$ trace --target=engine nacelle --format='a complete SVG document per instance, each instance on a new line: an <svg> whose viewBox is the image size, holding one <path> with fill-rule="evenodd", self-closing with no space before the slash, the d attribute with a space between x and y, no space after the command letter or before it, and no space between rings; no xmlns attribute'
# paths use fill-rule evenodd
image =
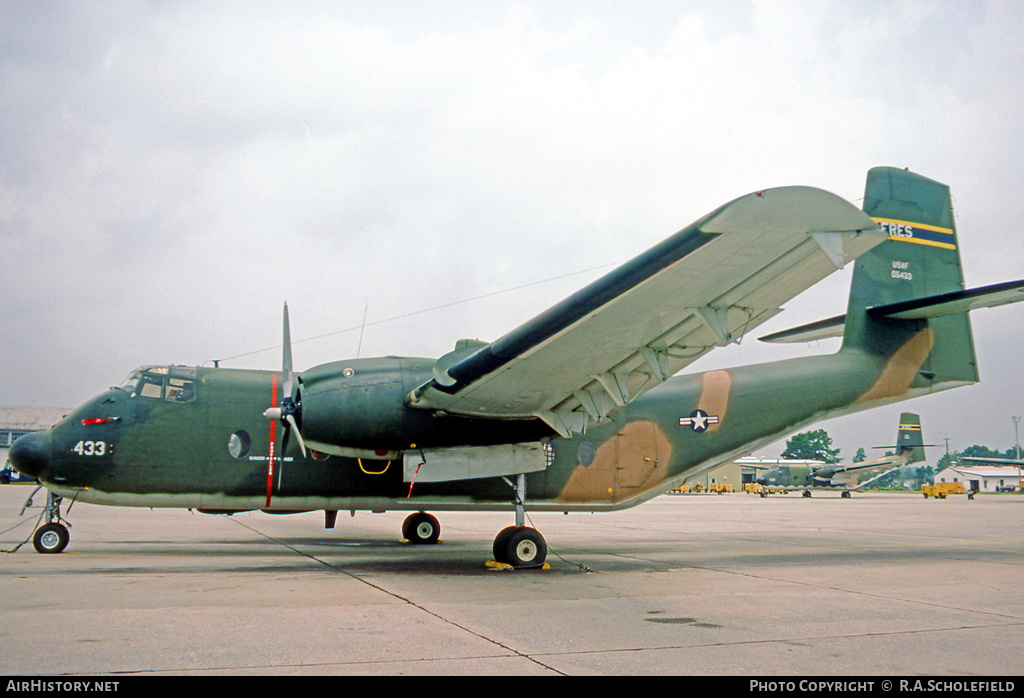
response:
<svg viewBox="0 0 1024 698"><path fill-rule="evenodd" d="M410 447L421 433L428 434L432 418L430 414L408 409L403 400L411 386L428 379L433 361L385 358L336 362L316 367L302 374L300 391L301 433L310 448L330 453L344 453L350 450L378 452L396 452Z"/></svg>

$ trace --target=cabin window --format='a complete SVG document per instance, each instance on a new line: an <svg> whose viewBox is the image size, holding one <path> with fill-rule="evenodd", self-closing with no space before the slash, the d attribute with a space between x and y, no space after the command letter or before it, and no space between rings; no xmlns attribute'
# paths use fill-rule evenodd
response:
<svg viewBox="0 0 1024 698"><path fill-rule="evenodd" d="M231 434L228 444L228 449L231 456L237 459L243 458L247 456L251 447L251 439L248 433L242 429Z"/></svg>
<svg viewBox="0 0 1024 698"><path fill-rule="evenodd" d="M587 441L583 441L579 446L577 450L577 459L581 466L588 467L593 464L596 457L596 446L591 442Z"/></svg>

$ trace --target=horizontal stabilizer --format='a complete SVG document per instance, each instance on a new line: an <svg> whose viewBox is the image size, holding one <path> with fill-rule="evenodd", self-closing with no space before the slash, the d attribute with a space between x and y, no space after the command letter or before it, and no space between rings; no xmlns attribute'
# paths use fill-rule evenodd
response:
<svg viewBox="0 0 1024 698"><path fill-rule="evenodd" d="M1024 300L1024 280L1019 280L966 290L949 292L924 298L869 308L868 313L874 316L903 320L910 320L940 317L981 308L995 307Z"/></svg>
<svg viewBox="0 0 1024 698"><path fill-rule="evenodd" d="M897 303L870 307L866 310L871 316L901 320L912 320L933 318L1024 301L1024 279L966 290L950 292ZM760 337L760 341L775 343L801 343L843 336L846 316L841 315L799 326Z"/></svg>
<svg viewBox="0 0 1024 698"><path fill-rule="evenodd" d="M845 314L817 321L789 329L773 333L759 338L760 341L771 343L802 343L843 336L845 323Z"/></svg>

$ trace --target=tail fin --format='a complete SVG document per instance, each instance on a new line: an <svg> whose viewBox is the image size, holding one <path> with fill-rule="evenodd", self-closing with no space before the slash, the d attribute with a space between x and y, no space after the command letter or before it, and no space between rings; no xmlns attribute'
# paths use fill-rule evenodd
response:
<svg viewBox="0 0 1024 698"><path fill-rule="evenodd" d="M938 311L935 298L964 292L964 281L949 187L909 171L887 167L876 167L868 172L863 210L888 231L890 238L858 258L855 265L844 329L844 347L855 347L898 359L905 372L914 368L907 387L930 390L979 380L970 321L967 312ZM927 307L914 313L895 313L895 309L922 299Z"/></svg>
<svg viewBox="0 0 1024 698"><path fill-rule="evenodd" d="M901 456L905 451L910 451L906 461L907 465L925 460L923 437L919 415L905 412L901 414L897 437L897 451Z"/></svg>
<svg viewBox="0 0 1024 698"><path fill-rule="evenodd" d="M876 167L868 171L863 210L890 233L888 239L860 256L855 263L847 313L761 337L766 342L802 342L842 335L844 347L870 351L888 359L884 390L872 390L861 401L904 395L908 389L919 394L979 381L969 314L971 310L1024 301L1024 279L965 290L949 187L909 171L888 167Z"/></svg>

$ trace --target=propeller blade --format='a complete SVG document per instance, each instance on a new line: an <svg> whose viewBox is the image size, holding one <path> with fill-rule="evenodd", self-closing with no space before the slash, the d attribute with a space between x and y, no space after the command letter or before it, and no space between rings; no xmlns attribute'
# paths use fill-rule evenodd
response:
<svg viewBox="0 0 1024 698"><path fill-rule="evenodd" d="M286 427L282 437L281 450L282 466L289 435L294 432L304 459L307 454L306 450L295 415L299 413L300 409L298 405L292 397L294 389L294 375L292 357L290 331L290 322L287 303L285 303L283 313L282 389L282 397L280 402L276 402L276 375L274 379L274 405L263 412L263 416L273 423L280 422ZM268 470L272 470L273 464L271 460ZM268 483L268 505L269 503L269 481ZM275 445L272 440L271 446L273 450ZM271 433L273 439L273 426Z"/></svg>
<svg viewBox="0 0 1024 698"><path fill-rule="evenodd" d="M297 439L301 451L304 458L306 457L306 449L299 429L293 414L288 414L285 418L290 428L290 432L294 433Z"/></svg>
<svg viewBox="0 0 1024 698"><path fill-rule="evenodd" d="M291 398L293 385L292 384L292 361L289 317L287 304L285 302L283 316L283 374L284 380L283 391L285 398Z"/></svg>

